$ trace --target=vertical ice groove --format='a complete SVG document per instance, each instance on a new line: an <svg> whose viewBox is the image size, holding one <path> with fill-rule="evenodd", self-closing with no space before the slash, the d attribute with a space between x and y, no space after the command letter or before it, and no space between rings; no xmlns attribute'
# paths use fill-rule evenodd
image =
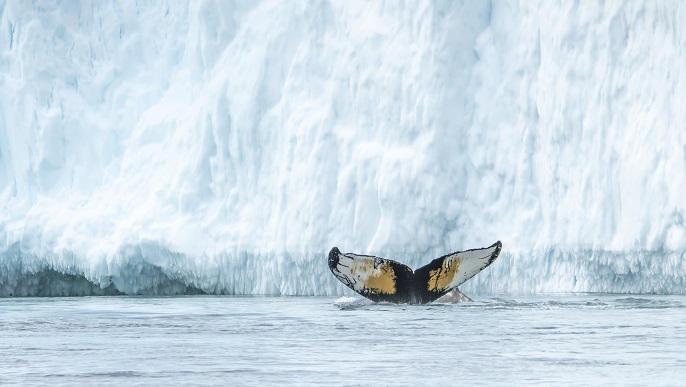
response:
<svg viewBox="0 0 686 387"><path fill-rule="evenodd" d="M679 27L686 8L675 2L552 3L523 1L366 3L346 2L219 1L116 3L70 2L65 4L11 0L0 4L0 295L38 293L43 283L54 284L46 294L176 293L181 292L295 294L336 294L342 291L326 268L325 254L334 244L344 250L392 257L416 266L447 252L504 242L503 254L495 264L462 286L465 291L529 292L560 291L609 291L683 293L686 197L686 132L678 129L686 119L684 65L685 29Z"/></svg>

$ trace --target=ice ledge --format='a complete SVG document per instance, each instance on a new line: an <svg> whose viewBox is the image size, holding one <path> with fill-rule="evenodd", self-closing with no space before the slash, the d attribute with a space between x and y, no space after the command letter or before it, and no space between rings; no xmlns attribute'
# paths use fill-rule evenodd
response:
<svg viewBox="0 0 686 387"><path fill-rule="evenodd" d="M0 297L35 296L137 295L227 294L244 295L352 295L351 291L339 284L327 269L325 253L308 255L229 253L213 256L191 257L161 249L153 256L146 253L93 261L77 259L71 254L56 254L40 257L23 253L15 247L0 253ZM512 253L505 251L491 266L459 287L467 295L495 293L523 294L527 293L588 292L649 294L686 294L686 267L683 252L647 251L612 252L592 250L563 251L549 250ZM425 258L393 257L416 268Z"/></svg>

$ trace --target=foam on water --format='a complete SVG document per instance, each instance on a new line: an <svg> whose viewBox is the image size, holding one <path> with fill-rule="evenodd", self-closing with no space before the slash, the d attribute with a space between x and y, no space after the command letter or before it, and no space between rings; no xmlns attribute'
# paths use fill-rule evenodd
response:
<svg viewBox="0 0 686 387"><path fill-rule="evenodd" d="M62 3L12 1L0 2L0 209L0 295L224 293L237 294L348 294L327 272L325 255L334 244L344 251L374 254L407 262L416 267L442 254L503 241L503 255L493 266L464 285L464 291L531 292L572 291L684 293L686 237L686 131L679 129L686 120L685 30L679 27L686 10L679 2L539 3L529 1L364 3L350 2L165 2L97 4L85 0Z"/></svg>

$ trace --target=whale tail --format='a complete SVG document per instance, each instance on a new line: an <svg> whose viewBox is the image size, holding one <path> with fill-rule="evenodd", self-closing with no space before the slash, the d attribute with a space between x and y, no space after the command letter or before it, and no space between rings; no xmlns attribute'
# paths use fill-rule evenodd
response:
<svg viewBox="0 0 686 387"><path fill-rule="evenodd" d="M503 244L499 241L486 248L454 252L435 259L428 264L414 271L404 264L388 259L373 256L348 253L341 253L337 247L332 248L328 257L328 265L334 276L351 289L363 296L375 302L383 302L422 304L431 302L445 295L490 265L499 256Z"/></svg>

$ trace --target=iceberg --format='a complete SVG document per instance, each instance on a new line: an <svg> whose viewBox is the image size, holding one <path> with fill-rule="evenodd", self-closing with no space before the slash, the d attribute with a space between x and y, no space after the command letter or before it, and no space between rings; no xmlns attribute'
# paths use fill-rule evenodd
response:
<svg viewBox="0 0 686 387"><path fill-rule="evenodd" d="M496 263L459 288L465 292L583 292L684 293L686 238L686 151L685 68L686 30L680 27L686 8L671 2L554 3L550 2L340 2L218 1L124 3L24 1L0 1L0 208L0 296L119 294L231 294L352 295L329 274L325 258L331 247L391 258L414 267L443 254L503 241L503 252Z"/></svg>

